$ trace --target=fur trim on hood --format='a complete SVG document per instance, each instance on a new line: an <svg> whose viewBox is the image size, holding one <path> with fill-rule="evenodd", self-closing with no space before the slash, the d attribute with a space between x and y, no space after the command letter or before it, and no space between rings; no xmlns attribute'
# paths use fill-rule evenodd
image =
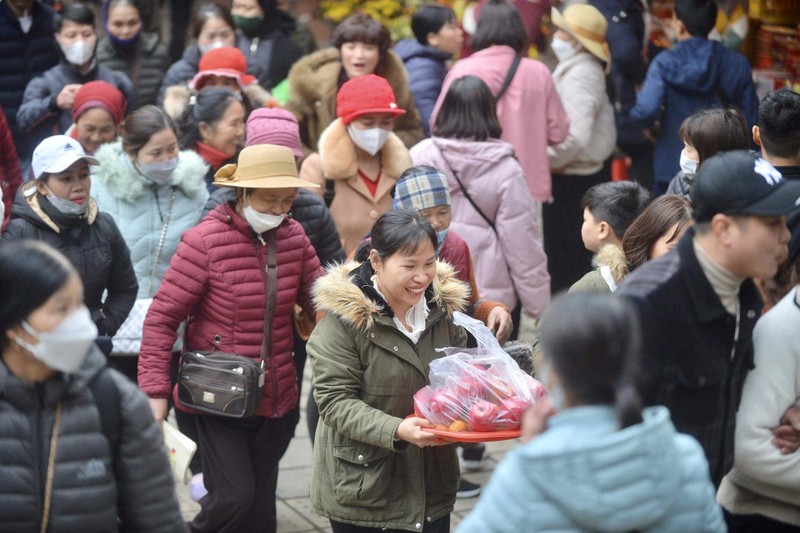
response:
<svg viewBox="0 0 800 533"><path fill-rule="evenodd" d="M357 174L356 147L340 117L330 124L324 131L320 137L319 144L319 150L322 170L324 175L327 179L348 179ZM408 168L413 164L408 150L396 134L391 132L386 142L379 152L384 172L391 178L396 180Z"/></svg>
<svg viewBox="0 0 800 533"><path fill-rule="evenodd" d="M21 218L29 218L34 223L37 216L41 223L52 229L56 233L60 233L61 227L44 210L39 202L40 195L36 190L36 181L29 181L21 186L15 201L17 209L11 211L17 214L17 210L23 210L23 206L30 210L28 213L20 213ZM86 212L87 218L87 224L92 224L96 220L98 213L98 207L94 199L90 197L89 201L89 205Z"/></svg>
<svg viewBox="0 0 800 533"><path fill-rule="evenodd" d="M391 310L372 288L372 283L366 276L371 270L368 266L354 261L328 267L326 275L315 282L312 292L317 311L333 313L352 326L365 331L373 326L377 314L392 316ZM444 262L437 261L435 278L426 292L429 305L444 306L449 317L456 311L463 311L466 307L469 296L469 286L458 279L452 266Z"/></svg>
<svg viewBox="0 0 800 533"><path fill-rule="evenodd" d="M97 167L93 167L92 179L104 183L111 195L128 202L133 202L143 193L149 181L138 173L130 162L128 156L122 151L121 140L114 143L103 145L97 150L95 156L101 164ZM194 197L206 188L205 176L210 168L196 152L185 150L179 153L178 165L173 174L172 184L177 187L190 198Z"/></svg>
<svg viewBox="0 0 800 533"><path fill-rule="evenodd" d="M609 267L611 275L617 283L620 283L625 276L629 273L627 261L622 250L616 244L606 244L600 248L593 261L594 265L598 268L605 266Z"/></svg>

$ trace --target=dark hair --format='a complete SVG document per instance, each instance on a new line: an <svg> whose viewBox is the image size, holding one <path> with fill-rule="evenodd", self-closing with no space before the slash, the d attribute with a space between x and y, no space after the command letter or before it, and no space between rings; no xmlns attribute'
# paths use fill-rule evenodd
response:
<svg viewBox="0 0 800 533"><path fill-rule="evenodd" d="M480 12L475 33L470 40L470 45L473 51L478 51L494 45L505 45L510 47L520 54L525 52L529 37L517 8L511 3L505 0L489 0Z"/></svg>
<svg viewBox="0 0 800 533"><path fill-rule="evenodd" d="M170 128L175 133L177 138L178 133L173 122L167 114L160 108L153 105L145 105L132 113L126 117L121 126L121 138L123 151L130 155L136 155L147 143L153 135L166 128Z"/></svg>
<svg viewBox="0 0 800 533"><path fill-rule="evenodd" d="M681 140L690 145L698 152L699 159L698 168L704 161L722 151L737 150L745 150L749 148L750 142L750 135L743 115L736 108L712 108L699 111L685 119L679 130L679 136Z"/></svg>
<svg viewBox="0 0 800 533"><path fill-rule="evenodd" d="M65 284L71 274L75 271L67 259L52 247L40 241L24 240L0 246L0 292L3 296L0 301L0 350L4 349L8 342L5 332L25 320L30 314L41 306L58 290Z"/></svg>
<svg viewBox="0 0 800 533"><path fill-rule="evenodd" d="M635 181L615 181L596 184L585 192L581 204L581 208L589 210L596 222L606 222L611 228L617 239L621 239L633 221L640 215L647 205L650 199L650 193Z"/></svg>
<svg viewBox="0 0 800 533"><path fill-rule="evenodd" d="M358 261L363 262L368 260L370 252L374 249L382 261L396 253L405 254L413 254L426 239L430 241L435 251L438 244L437 236L429 222L414 209L401 209L386 212L377 219L372 229L370 240L361 244L354 257Z"/></svg>
<svg viewBox="0 0 800 533"><path fill-rule="evenodd" d="M674 7L674 12L678 20L683 23L690 35L697 37L706 37L716 24L718 8L715 0L675 0Z"/></svg>
<svg viewBox="0 0 800 533"><path fill-rule="evenodd" d="M432 131L435 136L446 138L473 138L478 141L484 141L489 138L500 138L502 131L496 112L496 105L494 96L485 82L476 76L469 75L457 79L450 85L435 120Z"/></svg>
<svg viewBox="0 0 800 533"><path fill-rule="evenodd" d="M451 8L437 4L428 4L420 7L416 10L411 20L411 28L417 41L421 44L427 46L428 42L427 38L430 33L437 34L445 24L451 23L456 21L456 17L454 12Z"/></svg>
<svg viewBox="0 0 800 533"><path fill-rule="evenodd" d="M632 382L639 361L641 347L639 322L632 306L627 300L612 295L577 292L558 297L544 313L539 325L540 340L543 354L557 374L567 396L578 405L615 404L620 429L642 422L641 404Z"/></svg>
<svg viewBox="0 0 800 533"><path fill-rule="evenodd" d="M104 13L106 13L106 17L107 19L107 14L111 9L113 7L120 5L133 7L138 11L141 17L142 9L139 0L106 0L103 2L104 6Z"/></svg>
<svg viewBox="0 0 800 533"><path fill-rule="evenodd" d="M379 52L379 60L378 65L382 64L391 45L391 37L387 28L379 22L368 15L363 13L356 13L347 17L335 28L331 37L331 42L333 46L340 50L343 44L350 42L360 42L366 44L377 45Z"/></svg>
<svg viewBox="0 0 800 533"><path fill-rule="evenodd" d="M630 272L650 260L652 249L655 242L667 232L672 226L676 225L676 229L667 241L670 242L686 228L692 221L692 210L690 202L681 195L667 194L657 198L647 206L626 231L622 239L622 247Z"/></svg>
<svg viewBox="0 0 800 533"><path fill-rule="evenodd" d="M762 146L768 155L784 158L797 158L800 153L800 94L790 89L781 89L767 94L760 103L758 123L761 142Z"/></svg>
<svg viewBox="0 0 800 533"><path fill-rule="evenodd" d="M179 133L179 145L182 150L193 150L196 143L201 140L200 129L200 123L205 122L213 127L222 117L233 102L238 102L244 106L240 98L232 91L223 87L209 87L201 90L194 98L194 102L190 101L180 119Z"/></svg>
<svg viewBox="0 0 800 533"><path fill-rule="evenodd" d="M195 12L189 28L189 35L192 40L197 40L203 28L207 21L218 18L223 20L231 29L235 31L236 27L229 9L213 2L207 2L199 6Z"/></svg>
<svg viewBox="0 0 800 533"><path fill-rule="evenodd" d="M53 18L53 28L56 33L60 32L65 21L67 21L82 25L91 25L94 29L95 17L91 9L84 5L79 3L65 5Z"/></svg>

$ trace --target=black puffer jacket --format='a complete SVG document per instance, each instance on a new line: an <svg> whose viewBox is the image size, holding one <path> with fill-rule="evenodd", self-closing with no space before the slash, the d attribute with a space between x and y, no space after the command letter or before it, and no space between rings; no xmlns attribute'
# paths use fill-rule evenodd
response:
<svg viewBox="0 0 800 533"><path fill-rule="evenodd" d="M101 335L113 336L130 311L136 298L138 286L130 258L129 250L115 222L107 213L99 212L93 199L87 211L87 217L65 215L54 208L47 199L38 192L26 198L24 192L36 186L34 182L29 182L19 190L13 206L11 218L0 241L0 246L15 240L30 239L45 242L63 253L73 264L81 276L84 285L86 305L90 310ZM107 295L103 302L103 294L107 289Z"/></svg>
<svg viewBox="0 0 800 533"><path fill-rule="evenodd" d="M135 96L136 106L139 107L150 104L155 104L164 74L169 65L168 53L164 44L160 42L156 34L142 32L140 36L138 42L129 49L122 49L114 46L107 35L98 43L97 58L99 63L128 76L133 84Z"/></svg>
<svg viewBox="0 0 800 533"><path fill-rule="evenodd" d="M31 146L35 148L38 143L52 135L66 132L73 122L71 109L61 110L57 105L57 96L65 86L71 84L82 84L97 80L106 81L121 91L126 99L128 111L136 108L132 84L126 75L101 65L97 65L85 74L81 74L74 66L62 60L59 64L30 81L25 90L22 103L17 114L17 122L20 129L28 133Z"/></svg>
<svg viewBox="0 0 800 533"><path fill-rule="evenodd" d="M0 473L0 530L7 532L32 532L40 529L50 443L57 405L61 404L62 411L58 436L48 532L159 532L168 533L185 531L160 431L152 416L146 397L129 381L116 371L105 368L105 361L98 349L93 349L80 371L69 378L59 373L44 383L32 385L21 381L0 362ZM110 398L96 399L89 384L96 374L103 371L109 373L116 390L117 404L103 412L115 415L117 432L102 431L102 421L108 427L113 425L102 418L96 404ZM116 435L117 446L111 446L107 435Z"/></svg>
<svg viewBox="0 0 800 533"><path fill-rule="evenodd" d="M33 148L21 134L17 124L17 112L22 102L24 92L29 81L57 64L59 60L56 43L53 37L53 19L55 12L51 7L39 2L33 2L31 28L27 33L23 32L18 19L11 11L8 2L0 2L0 104L7 117L20 159L28 159Z"/></svg>
<svg viewBox="0 0 800 533"><path fill-rule="evenodd" d="M185 50L181 59L171 65L163 77L159 91L157 101L157 105L161 106L163 102L166 89L176 85L187 85L190 80L197 74L199 67L199 61L202 55L197 45L193 42Z"/></svg>
<svg viewBox="0 0 800 533"><path fill-rule="evenodd" d="M291 217L300 223L314 248L322 266L345 261L345 257L340 238L330 213L323 200L310 191L301 188L292 205ZM236 189L228 188L217 188L211 195L204 209L204 216L218 205L227 201L236 201Z"/></svg>

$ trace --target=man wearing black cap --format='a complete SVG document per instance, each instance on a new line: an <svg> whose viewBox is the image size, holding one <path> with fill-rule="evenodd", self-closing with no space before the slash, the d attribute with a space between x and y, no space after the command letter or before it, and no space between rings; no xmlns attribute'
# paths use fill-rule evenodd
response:
<svg viewBox="0 0 800 533"><path fill-rule="evenodd" d="M735 420L745 376L753 364L752 330L761 312L762 300L752 278L766 278L774 275L778 266L786 257L790 235L785 222L787 213L794 208L800 193L800 182L788 182L771 164L744 151L722 152L709 159L701 166L691 193L695 224L681 240L675 251L638 269L621 286L617 294L631 299L640 311L644 347L637 387L646 405L661 404L669 407L677 430L693 435L702 445L708 459L712 479L717 487L732 465Z"/></svg>

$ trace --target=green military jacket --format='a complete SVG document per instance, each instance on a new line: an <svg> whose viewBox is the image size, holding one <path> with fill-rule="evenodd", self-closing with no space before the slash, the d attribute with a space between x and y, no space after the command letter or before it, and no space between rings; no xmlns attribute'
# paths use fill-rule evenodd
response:
<svg viewBox="0 0 800 533"><path fill-rule="evenodd" d="M452 512L459 480L459 466L454 445L420 448L394 439L396 430L403 418L414 413L413 395L428 383L429 363L443 355L434 349L452 346L466 346L466 333L452 323L452 313L466 306L469 288L457 279L452 268L445 263L437 263L436 277L426 292L429 311L425 329L416 345L395 327L390 309L373 288L369 264L351 263L334 267L314 285L316 310L327 313L317 325L308 342L307 349L312 362L315 396L321 420L316 434L310 499L315 512L336 521L368 527L421 531L425 524Z"/></svg>

